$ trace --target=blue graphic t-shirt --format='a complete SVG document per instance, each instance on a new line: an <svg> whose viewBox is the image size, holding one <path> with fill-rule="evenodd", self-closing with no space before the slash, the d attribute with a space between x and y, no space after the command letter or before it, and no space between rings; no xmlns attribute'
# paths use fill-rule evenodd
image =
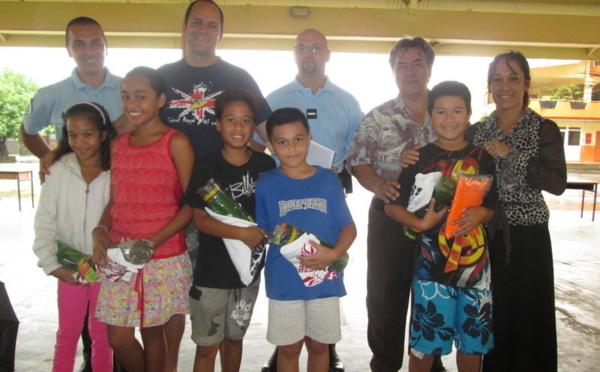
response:
<svg viewBox="0 0 600 372"><path fill-rule="evenodd" d="M335 244L342 228L354 223L346 203L343 188L336 174L331 170L318 167L316 173L305 179L293 179L284 174L278 169L265 173L259 180L256 186L256 219L260 227L271 233L278 223L286 222L314 235L328 243ZM340 297L346 294L343 282L343 273L339 273L335 279L325 280L315 286L306 286L298 273L296 267L281 254L279 245L271 244L268 249L265 267L265 279L267 295L271 299L283 301L290 300L308 300L331 297Z"/></svg>
<svg viewBox="0 0 600 372"><path fill-rule="evenodd" d="M165 80L167 87L167 102L161 112L161 118L167 125L184 133L189 137L197 158L221 148L223 144L221 136L216 130L215 99L223 90L234 88L243 88L253 93L260 103L260 110L256 124L263 122L267 119L271 111L258 86L252 77L244 70L220 59L215 64L204 67L192 67L183 60L162 66L158 70Z"/></svg>

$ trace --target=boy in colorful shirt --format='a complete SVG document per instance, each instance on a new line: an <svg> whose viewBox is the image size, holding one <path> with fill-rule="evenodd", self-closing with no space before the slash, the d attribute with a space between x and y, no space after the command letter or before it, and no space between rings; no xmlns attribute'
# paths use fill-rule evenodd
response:
<svg viewBox="0 0 600 372"><path fill-rule="evenodd" d="M460 220L452 223L460 225L450 240L445 238L447 207L435 212L435 199L430 201L427 213L421 218L408 211L409 199L422 191L415 183L416 175L440 172L445 176L461 173L494 174L494 159L482 148L474 146L463 138L471 113L470 94L466 85L456 82L448 81L439 84L430 91L428 98L428 110L437 139L419 150L419 161L404 170L398 180L402 186L400 198L385 207L386 214L397 221L422 233L418 238L420 251L417 259L413 281L414 300L410 342L411 349L409 371L430 371L434 355L445 355L451 352L453 339L457 344L457 364L460 371L480 371L482 356L493 347L492 324L492 303L490 279L490 269L485 231L481 224L490 220L497 202L497 191L493 183L481 206L464 209ZM457 265L449 254L450 250L461 252Z"/></svg>
<svg viewBox="0 0 600 372"><path fill-rule="evenodd" d="M336 174L330 170L307 164L306 159L311 137L307 120L302 112L294 108L282 108L274 112L267 121L266 127L269 150L277 156L281 163L280 167L263 175L256 185L256 216L259 226L268 231L273 231L278 224L285 222L316 236L323 241L333 244L333 248L328 248L312 240L301 248L301 253L284 256L285 247L274 244L270 245L265 266L266 287L269 304L268 342L280 346L277 365L278 371L298 370L298 357L305 342L308 352L308 371L327 371L329 362L328 345L339 341L341 337L339 297L346 294L343 282L343 273L332 270L330 266L346 252L356 237L356 229L345 200L343 188Z"/></svg>

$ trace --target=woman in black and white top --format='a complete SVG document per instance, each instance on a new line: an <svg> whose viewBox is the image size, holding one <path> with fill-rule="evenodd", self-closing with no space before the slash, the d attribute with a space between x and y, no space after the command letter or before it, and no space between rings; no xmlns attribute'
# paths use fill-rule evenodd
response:
<svg viewBox="0 0 600 372"><path fill-rule="evenodd" d="M536 371L551 372L557 370L557 352L552 249L548 227L549 211L542 195L542 189L558 196L565 191L567 176L562 137L558 127L555 122L543 118L529 108L529 88L531 80L528 62L520 52L508 52L494 57L488 72L488 93L492 94L497 109L491 115L468 129L466 137L475 144L484 147L496 159L496 175L500 204L492 223L492 245L490 250L493 288L495 349L484 360L484 371Z"/></svg>

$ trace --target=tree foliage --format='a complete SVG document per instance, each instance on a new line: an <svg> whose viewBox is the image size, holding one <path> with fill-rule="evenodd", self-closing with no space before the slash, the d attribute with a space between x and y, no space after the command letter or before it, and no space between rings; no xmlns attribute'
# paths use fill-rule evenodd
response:
<svg viewBox="0 0 600 372"><path fill-rule="evenodd" d="M8 155L6 147L6 138L19 138L19 127L29 102L31 98L38 88L31 78L25 75L17 73L5 68L0 74L0 156L4 156Z"/></svg>

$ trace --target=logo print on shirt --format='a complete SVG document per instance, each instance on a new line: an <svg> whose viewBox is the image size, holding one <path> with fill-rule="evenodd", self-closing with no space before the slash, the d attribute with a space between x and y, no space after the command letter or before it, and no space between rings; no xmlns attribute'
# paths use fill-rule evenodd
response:
<svg viewBox="0 0 600 372"><path fill-rule="evenodd" d="M327 200L323 198L306 198L304 199L299 199L287 200L279 201L279 216L282 217L286 215L289 212L296 210L303 210L312 209L327 214Z"/></svg>
<svg viewBox="0 0 600 372"><path fill-rule="evenodd" d="M242 178L242 182L238 182L230 185L229 187L229 191L234 200L240 197L245 196L250 196L254 194L255 182L248 171Z"/></svg>
<svg viewBox="0 0 600 372"><path fill-rule="evenodd" d="M200 122L204 120L207 114L215 114L214 110L215 104L214 98L219 95L221 91L206 96L207 87L203 84L194 85L193 93L190 95L175 88L172 88L174 92L180 95L183 99L175 99L168 102L168 108L182 109L181 113L178 115L178 119L183 117L190 113Z"/></svg>

